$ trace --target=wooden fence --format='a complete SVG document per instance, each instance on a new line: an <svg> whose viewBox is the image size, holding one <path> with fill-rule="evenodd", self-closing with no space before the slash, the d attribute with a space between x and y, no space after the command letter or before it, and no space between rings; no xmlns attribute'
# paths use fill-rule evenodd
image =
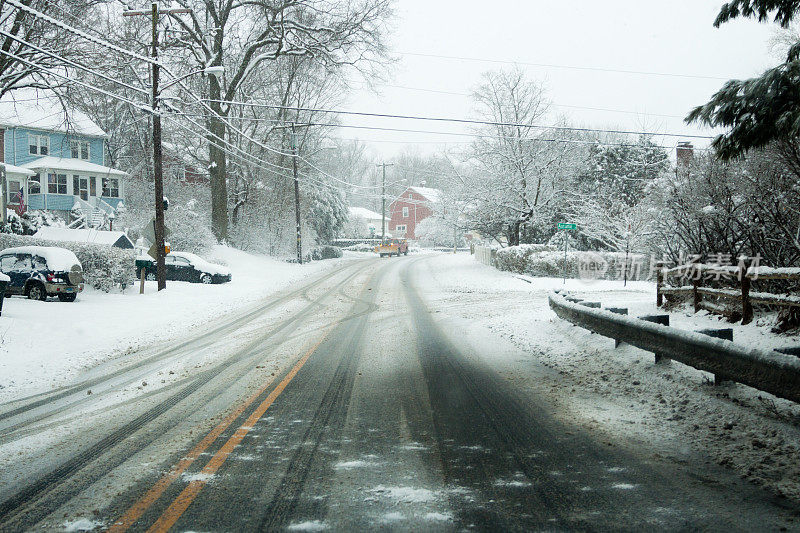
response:
<svg viewBox="0 0 800 533"><path fill-rule="evenodd" d="M755 292L751 290L753 282L760 280L777 280L800 281L800 268L785 268L755 267L744 264L740 266L725 266L694 263L671 268L657 268L657 307L663 306L664 296L677 295L691 295L695 313L702 309L715 313L727 315L735 322L741 316L742 325L753 321L753 304L787 307L800 307L800 297L796 295L764 292ZM733 289L707 286L711 283L732 285ZM677 286L669 281L676 279L688 284ZM735 305L720 305L720 301L729 301Z"/></svg>
<svg viewBox="0 0 800 533"><path fill-rule="evenodd" d="M484 246L476 245L471 245L471 251L477 261L485 265L490 266L494 266L494 264L496 253L496 249Z"/></svg>

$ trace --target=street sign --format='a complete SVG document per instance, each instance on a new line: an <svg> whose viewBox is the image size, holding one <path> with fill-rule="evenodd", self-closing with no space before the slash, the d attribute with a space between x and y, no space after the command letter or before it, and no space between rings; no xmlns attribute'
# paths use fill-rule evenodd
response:
<svg viewBox="0 0 800 533"><path fill-rule="evenodd" d="M571 223L567 223L559 222L556 227L560 230L576 230L577 228L577 224Z"/></svg>
<svg viewBox="0 0 800 533"><path fill-rule="evenodd" d="M151 243L155 243L155 230L154 232L155 224L155 219L152 219L151 222L146 225L142 229L142 236L146 239ZM164 229L164 239L168 238L171 233L169 229L165 224Z"/></svg>

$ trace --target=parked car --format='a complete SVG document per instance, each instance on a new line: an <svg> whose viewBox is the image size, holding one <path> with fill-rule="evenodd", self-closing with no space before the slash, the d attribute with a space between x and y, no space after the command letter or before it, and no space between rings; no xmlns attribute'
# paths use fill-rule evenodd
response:
<svg viewBox="0 0 800 533"><path fill-rule="evenodd" d="M166 279L169 280L211 284L229 282L232 278L230 270L223 266L211 263L192 253L186 252L173 251L165 256ZM140 278L141 266L145 266L145 280L157 280L156 263L152 257L145 255L137 258L137 278Z"/></svg>
<svg viewBox="0 0 800 533"><path fill-rule="evenodd" d="M83 270L81 264L72 251L55 247L26 246L0 250L0 272L11 278L6 287L5 295L24 295L31 299L44 301L49 296L56 296L62 301L72 302L83 289Z"/></svg>

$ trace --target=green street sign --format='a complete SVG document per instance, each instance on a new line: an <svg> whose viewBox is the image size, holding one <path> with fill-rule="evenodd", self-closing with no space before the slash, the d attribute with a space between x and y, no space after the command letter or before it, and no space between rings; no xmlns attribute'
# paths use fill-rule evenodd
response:
<svg viewBox="0 0 800 533"><path fill-rule="evenodd" d="M577 225L573 223L564 223L560 222L558 223L557 224L557 228L561 230L575 230L577 229Z"/></svg>

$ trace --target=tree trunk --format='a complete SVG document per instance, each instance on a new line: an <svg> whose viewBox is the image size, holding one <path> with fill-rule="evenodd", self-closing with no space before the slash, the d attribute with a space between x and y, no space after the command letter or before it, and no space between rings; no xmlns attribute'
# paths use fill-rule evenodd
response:
<svg viewBox="0 0 800 533"><path fill-rule="evenodd" d="M219 139L225 139L225 125L218 115L222 115L221 105L218 101L221 97L221 91L217 79L213 76L209 76L210 86L210 97L212 101L209 105L217 115L209 115L209 149L212 220L212 231L218 242L224 242L228 236L227 186L226 179L226 155L223 149L224 147Z"/></svg>
<svg viewBox="0 0 800 533"><path fill-rule="evenodd" d="M521 221L516 221L509 225L508 240L510 246L518 246L520 243L520 239Z"/></svg>

